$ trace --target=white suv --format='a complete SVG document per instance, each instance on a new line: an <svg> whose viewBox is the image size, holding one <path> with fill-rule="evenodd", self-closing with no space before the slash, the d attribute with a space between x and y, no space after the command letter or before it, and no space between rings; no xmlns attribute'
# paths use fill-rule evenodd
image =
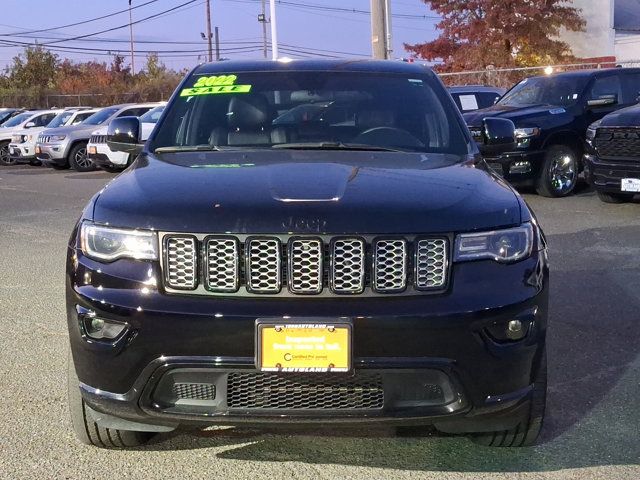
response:
<svg viewBox="0 0 640 480"><path fill-rule="evenodd" d="M113 173L121 171L127 168L133 160L133 156L127 153L111 151L106 142L106 137L108 125L94 131L87 146L88 157L100 168ZM144 142L148 138L160 117L164 109L166 104L162 104L149 111L140 117L141 127L141 138Z"/></svg>
<svg viewBox="0 0 640 480"><path fill-rule="evenodd" d="M35 150L38 134L45 129L54 128L71 125L76 125L80 123L97 111L97 109L81 108L70 108L59 112L45 127L33 127L28 129L18 130L13 133L11 142L9 146L9 154L14 163L28 163L32 165L41 165L41 161L37 160Z"/></svg>
<svg viewBox="0 0 640 480"><path fill-rule="evenodd" d="M16 164L16 157L12 157L10 150L10 143L12 142L14 134L20 134L21 138L31 135L35 138L39 132L59 114L62 110L57 109L53 110L37 110L24 112L14 117L5 123L0 128L0 165L12 165Z"/></svg>

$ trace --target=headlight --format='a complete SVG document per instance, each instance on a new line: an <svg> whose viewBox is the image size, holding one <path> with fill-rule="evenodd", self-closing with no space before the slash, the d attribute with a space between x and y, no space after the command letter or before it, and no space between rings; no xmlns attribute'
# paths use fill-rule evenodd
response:
<svg viewBox="0 0 640 480"><path fill-rule="evenodd" d="M526 127L522 128L516 128L514 132L516 139L522 139L534 137L538 136L540 133L540 128L536 127Z"/></svg>
<svg viewBox="0 0 640 480"><path fill-rule="evenodd" d="M50 141L62 141L67 137L64 135L55 135L50 137Z"/></svg>
<svg viewBox="0 0 640 480"><path fill-rule="evenodd" d="M597 120L588 126L586 133L586 137L588 140L592 140L595 138L597 129L600 125L602 121L603 120Z"/></svg>
<svg viewBox="0 0 640 480"><path fill-rule="evenodd" d="M119 229L97 225L85 221L81 226L81 249L86 256L97 260L110 261L125 257L141 260L157 260L157 235L153 232L147 231Z"/></svg>
<svg viewBox="0 0 640 480"><path fill-rule="evenodd" d="M461 234L456 237L456 241L454 257L454 261L463 261L485 259L489 259L503 263L514 262L527 257L531 254L533 241L533 229L532 224L528 223L515 228L478 233L466 234Z"/></svg>

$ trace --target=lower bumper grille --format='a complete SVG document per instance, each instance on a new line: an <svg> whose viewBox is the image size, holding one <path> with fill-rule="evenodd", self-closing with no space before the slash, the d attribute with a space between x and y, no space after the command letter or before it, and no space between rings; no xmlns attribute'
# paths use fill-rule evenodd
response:
<svg viewBox="0 0 640 480"><path fill-rule="evenodd" d="M333 374L324 375L320 374L312 376L308 374L287 375L264 373L249 373L233 372L228 375L227 396L228 408L241 409L323 410L382 409L384 404L384 394L382 376L376 373L364 373L353 377L337 376Z"/></svg>

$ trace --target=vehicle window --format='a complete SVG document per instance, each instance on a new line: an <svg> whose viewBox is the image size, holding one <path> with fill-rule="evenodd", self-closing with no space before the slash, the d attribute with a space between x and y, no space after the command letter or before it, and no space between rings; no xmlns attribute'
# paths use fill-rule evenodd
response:
<svg viewBox="0 0 640 480"><path fill-rule="evenodd" d="M45 126L49 123L56 117L56 113L48 113L36 117L32 120L34 123L36 128L37 127L41 127Z"/></svg>
<svg viewBox="0 0 640 480"><path fill-rule="evenodd" d="M149 111L152 107L136 107L129 109L125 110L119 114L118 113L118 117L131 116L139 117Z"/></svg>
<svg viewBox="0 0 640 480"><path fill-rule="evenodd" d="M477 96L477 94L471 93L456 93L452 95L457 106L463 112L467 112L476 110L480 108Z"/></svg>
<svg viewBox="0 0 640 480"><path fill-rule="evenodd" d="M108 107L110 108L105 108L95 113L86 119L82 124L91 125L100 125L109 119L113 115L118 111L118 107Z"/></svg>
<svg viewBox="0 0 640 480"><path fill-rule="evenodd" d="M3 127L13 127L17 126L21 124L27 120L32 117L33 114L29 112L25 112L14 117L3 124Z"/></svg>
<svg viewBox="0 0 640 480"><path fill-rule="evenodd" d="M73 120L72 126L73 125L79 124L81 123L92 115L97 112L93 112L89 111L90 112L79 112Z"/></svg>
<svg viewBox="0 0 640 480"><path fill-rule="evenodd" d="M640 73L635 73L631 74L627 74L621 75L622 87L622 98L621 103L626 104L633 104L638 103L638 99L640 96Z"/></svg>
<svg viewBox="0 0 640 480"><path fill-rule="evenodd" d="M170 107L149 148L208 145L241 148L269 148L279 144L296 143L329 143L356 144L416 151L467 154L467 143L455 112L442 88L428 77L388 74L315 72L271 72L247 73L212 76L195 75L185 83L190 87L183 89ZM215 85L230 79L228 85Z"/></svg>
<svg viewBox="0 0 640 480"><path fill-rule="evenodd" d="M73 112L67 111L61 113L57 115L47 124L47 128L56 128L65 125L69 119L70 119L73 114Z"/></svg>
<svg viewBox="0 0 640 480"><path fill-rule="evenodd" d="M163 112L165 107L163 104L150 110L139 118L142 123L157 123Z"/></svg>
<svg viewBox="0 0 640 480"><path fill-rule="evenodd" d="M0 112L0 125L1 125L10 118L14 111L7 111L3 112Z"/></svg>
<svg viewBox="0 0 640 480"><path fill-rule="evenodd" d="M494 105L501 96L499 93L491 92L481 92L476 94L477 99L479 108L482 109L487 108Z"/></svg>
<svg viewBox="0 0 640 480"><path fill-rule="evenodd" d="M545 105L560 106L569 106L574 104L582 94L589 78L585 76L553 76L551 77L533 77L525 79L516 85L501 98L498 103L499 105L516 106Z"/></svg>
<svg viewBox="0 0 640 480"><path fill-rule="evenodd" d="M620 76L616 75L610 75L605 77L595 78L588 95L588 99L599 99L606 96L612 95L616 95L618 102L623 103L622 90Z"/></svg>

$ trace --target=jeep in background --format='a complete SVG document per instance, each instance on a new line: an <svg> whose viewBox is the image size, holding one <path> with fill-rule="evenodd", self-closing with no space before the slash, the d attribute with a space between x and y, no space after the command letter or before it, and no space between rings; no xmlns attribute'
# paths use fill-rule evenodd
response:
<svg viewBox="0 0 640 480"><path fill-rule="evenodd" d="M19 130L14 132L9 148L9 152L12 160L17 164L27 163L36 166L41 165L41 161L37 160L35 151L37 139L42 130L71 125L75 125L80 123L98 110L85 107L73 108L65 109L56 115L46 126L35 128Z"/></svg>
<svg viewBox="0 0 640 480"><path fill-rule="evenodd" d="M584 156L585 178L595 189L599 198L606 203L620 203L631 201L635 195L640 194L640 105L634 105L610 114L590 125L586 135L586 152Z"/></svg>
<svg viewBox="0 0 640 480"><path fill-rule="evenodd" d="M497 155L487 151L483 152L486 160L494 170L516 186L527 185L534 186L539 194L548 197L563 197L573 192L583 166L582 159L587 128L593 122L616 110L636 103L640 88L640 68L615 68L595 70L581 70L528 78L515 85L494 106L474 112L466 113L464 117L475 138L481 138L481 121L487 117L507 118L513 121L516 127L517 142L509 152Z"/></svg>
<svg viewBox="0 0 640 480"><path fill-rule="evenodd" d="M98 111L79 124L72 126L68 126L45 130L38 137L35 150L37 159L46 165L58 169L66 169L71 168L81 172L91 171L97 168L87 154L87 144L93 131L99 126L108 124L114 118L125 116L139 116L158 105L158 103L146 103L142 104L124 104L107 107Z"/></svg>
<svg viewBox="0 0 640 480"><path fill-rule="evenodd" d="M534 444L542 425L546 399L546 333L548 301L547 247L539 224L519 193L488 169L456 106L437 76L426 66L393 61L295 60L275 61L216 62L197 66L178 87L147 142L143 142L139 117L116 118L109 126L106 141L111 150L137 155L136 161L90 200L74 228L67 250L66 307L71 350L68 390L72 426L80 442L101 447L137 447L155 432L167 432L184 425L382 424L417 427L432 425L446 433L469 433L482 445L513 447ZM486 147L497 149L514 144L514 124L507 119L487 119L482 123ZM306 106L316 103L329 109L316 116Z"/></svg>
<svg viewBox="0 0 640 480"><path fill-rule="evenodd" d="M62 112L61 108L56 110L34 110L21 113L15 116L3 124L0 128L0 165L12 165L16 164L16 157L11 155L10 148L10 144L14 138L14 134L29 135L25 131L38 133L44 127L53 120L55 116Z"/></svg>

